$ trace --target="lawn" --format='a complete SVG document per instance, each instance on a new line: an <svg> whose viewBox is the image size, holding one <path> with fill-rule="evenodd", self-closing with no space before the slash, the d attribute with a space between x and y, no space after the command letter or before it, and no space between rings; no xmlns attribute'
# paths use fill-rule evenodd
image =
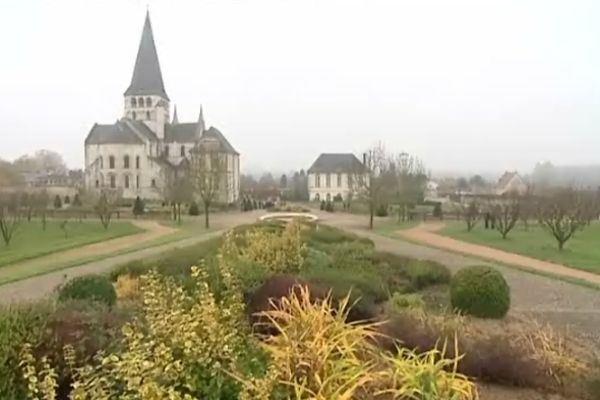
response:
<svg viewBox="0 0 600 400"><path fill-rule="evenodd" d="M531 224L528 232L520 224L510 232L507 239L503 240L499 232L485 229L480 224L471 231L467 232L465 223L454 222L449 224L438 233L457 239L487 246L547 261L553 262L596 273L600 273L600 223L593 223L582 231L577 232L573 238L567 242L564 250L558 251L557 243L550 233L544 230L541 226Z"/></svg>
<svg viewBox="0 0 600 400"><path fill-rule="evenodd" d="M45 232L40 221L33 220L21 224L9 245L5 246L3 242L0 243L0 267L22 261L78 247L85 245L141 232L141 229L127 222L113 222L106 231L98 221L86 221L80 222L72 221L67 224L68 237L66 237L57 220L48 220Z"/></svg>

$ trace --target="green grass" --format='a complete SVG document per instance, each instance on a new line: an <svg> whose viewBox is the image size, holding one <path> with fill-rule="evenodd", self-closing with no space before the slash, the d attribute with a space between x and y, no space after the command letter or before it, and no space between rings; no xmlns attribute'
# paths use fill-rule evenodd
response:
<svg viewBox="0 0 600 400"><path fill-rule="evenodd" d="M521 224L516 227L509 233L508 238L504 240L496 230L485 230L481 224L468 233L464 223L454 222L447 225L439 233L450 237L468 242L479 244L538 259L552 262L595 273L600 273L600 223L595 223L576 233L574 237L567 243L565 249L559 252L555 238L540 226L531 224L527 232Z"/></svg>
<svg viewBox="0 0 600 400"><path fill-rule="evenodd" d="M30 259L106 240L142 232L143 230L127 222L112 222L106 231L99 221L85 221L81 222L71 221L67 224L68 237L66 237L57 220L48 220L46 230L42 230L41 222L33 220L21 223L8 247L0 242L0 267Z"/></svg>

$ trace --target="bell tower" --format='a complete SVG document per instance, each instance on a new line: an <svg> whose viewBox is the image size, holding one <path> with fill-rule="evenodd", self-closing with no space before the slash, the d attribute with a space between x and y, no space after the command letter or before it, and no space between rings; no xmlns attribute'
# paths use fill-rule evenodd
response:
<svg viewBox="0 0 600 400"><path fill-rule="evenodd" d="M160 139L164 138L165 123L169 120L170 100L165 90L150 20L149 12L147 12L144 24L131 82L124 94L124 117L134 120L144 122Z"/></svg>

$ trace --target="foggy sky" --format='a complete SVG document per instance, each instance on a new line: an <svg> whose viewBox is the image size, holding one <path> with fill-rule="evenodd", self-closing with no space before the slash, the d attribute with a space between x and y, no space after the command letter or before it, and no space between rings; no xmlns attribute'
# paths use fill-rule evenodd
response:
<svg viewBox="0 0 600 400"><path fill-rule="evenodd" d="M459 170L488 171L510 169L530 170L536 161L550 160L557 164L600 163L600 1L500 0L496 1L258 0L149 1L149 9L167 93L177 106L180 121L195 121L202 103L207 124L218 127L242 155L243 170L307 168L320 152L358 152L380 140L392 151L406 151L419 155L432 170ZM39 148L61 151L70 167L83 167L83 142L94 122L111 123L122 116L123 94L130 81L146 9L147 1L0 1L0 158L11 159Z"/></svg>

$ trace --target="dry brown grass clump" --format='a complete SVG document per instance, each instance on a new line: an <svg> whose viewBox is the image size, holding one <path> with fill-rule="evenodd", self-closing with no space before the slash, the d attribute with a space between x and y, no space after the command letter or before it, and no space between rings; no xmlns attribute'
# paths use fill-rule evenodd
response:
<svg viewBox="0 0 600 400"><path fill-rule="evenodd" d="M482 381L507 385L536 388L570 394L578 395L585 391L583 383L591 365L590 354L577 341L562 334L549 326L544 326L530 320L512 318L496 321L482 320L449 314L429 314L421 310L405 310L391 315L389 321L381 327L382 333L389 337L380 344L390 349L397 340L405 347L420 352L430 350L440 341L457 338L458 348L464 355L458 366L459 372Z"/></svg>
<svg viewBox="0 0 600 400"><path fill-rule="evenodd" d="M140 289L139 278L132 276L128 274L118 276L117 281L113 283L117 296L117 300L130 300L138 298L140 293Z"/></svg>

